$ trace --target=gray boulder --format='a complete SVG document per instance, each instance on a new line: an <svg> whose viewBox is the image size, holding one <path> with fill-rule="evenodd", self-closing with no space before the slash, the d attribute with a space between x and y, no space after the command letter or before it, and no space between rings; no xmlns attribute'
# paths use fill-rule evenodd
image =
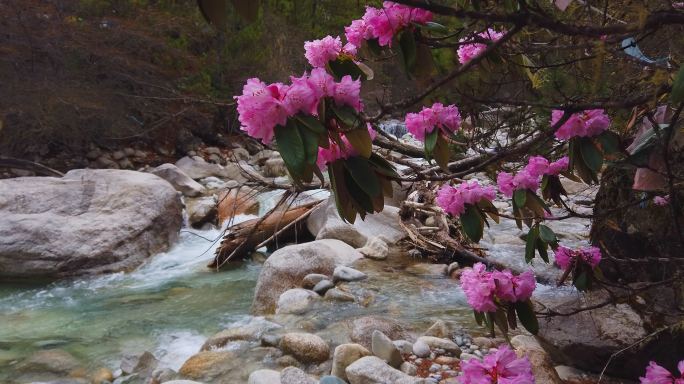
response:
<svg viewBox="0 0 684 384"><path fill-rule="evenodd" d="M396 380L407 379L413 380L413 378L398 370L393 368L386 364L384 360L374 356L368 356L360 359L351 364L346 369L347 378L351 384L395 384Z"/></svg>
<svg viewBox="0 0 684 384"><path fill-rule="evenodd" d="M328 280L321 280L313 287L313 291L320 295L325 295L327 291L335 287L335 284L334 284Z"/></svg>
<svg viewBox="0 0 684 384"><path fill-rule="evenodd" d="M355 302L357 298L353 295L336 288L327 291L324 296L324 299L328 301L343 302Z"/></svg>
<svg viewBox="0 0 684 384"><path fill-rule="evenodd" d="M173 164L168 163L160 166L151 171L151 173L169 182L176 190L181 192L185 197L194 197L202 194L205 192L205 188L200 184L189 177Z"/></svg>
<svg viewBox="0 0 684 384"><path fill-rule="evenodd" d="M417 342L423 342L431 348L436 349L443 349L447 352L451 353L457 357L461 354L461 349L452 341L447 339L434 337L430 336L423 336L418 338Z"/></svg>
<svg viewBox="0 0 684 384"><path fill-rule="evenodd" d="M370 351L361 345L357 344L343 344L336 347L334 352L332 369L331 374L344 380L347 380L346 369L347 367L356 361L364 357L373 355Z"/></svg>
<svg viewBox="0 0 684 384"><path fill-rule="evenodd" d="M159 362L150 352L144 351L140 352L125 353L121 360L120 369L125 376L143 371L149 371L150 375Z"/></svg>
<svg viewBox="0 0 684 384"><path fill-rule="evenodd" d="M387 361L389 365L395 368L399 368L404 361L399 350L388 337L381 332L377 330L373 332L371 342L373 355Z"/></svg>
<svg viewBox="0 0 684 384"><path fill-rule="evenodd" d="M217 218L218 212L217 205L219 196L215 195L196 198L189 198L185 199L186 207L186 214L190 224L202 224L211 222Z"/></svg>
<svg viewBox="0 0 684 384"><path fill-rule="evenodd" d="M373 332L376 330L380 331L391 339L397 340L406 339L408 336L401 324L394 320L384 317L365 316L363 317L358 317L347 320L347 324L351 329L351 340L356 343L360 344L368 349L372 348L371 340Z"/></svg>
<svg viewBox="0 0 684 384"><path fill-rule="evenodd" d="M283 336L280 343L281 350L286 354L291 355L301 362L306 364L311 363L319 363L328 359L330 352L328 344L317 335L305 333L290 333Z"/></svg>
<svg viewBox="0 0 684 384"><path fill-rule="evenodd" d="M302 314L308 311L312 306L315 301L320 300L320 296L316 292L299 288L295 288L286 291L281 294L278 300L278 307L276 310L276 314Z"/></svg>
<svg viewBox="0 0 684 384"><path fill-rule="evenodd" d="M364 273L352 268L344 266L339 266L334 269L333 274L333 284L341 281L346 282L358 281L366 279L367 275Z"/></svg>
<svg viewBox="0 0 684 384"><path fill-rule="evenodd" d="M380 260L384 260L388 258L389 252L389 246L382 240L376 236L369 236L365 246L361 248L356 249L366 257L371 259Z"/></svg>
<svg viewBox="0 0 684 384"><path fill-rule="evenodd" d="M265 262L258 279L252 309L253 315L258 316L275 313L280 295L287 290L300 287L305 276L313 273L331 276L336 267L342 265L349 265L363 256L342 241L327 239L282 248L272 254Z"/></svg>
<svg viewBox="0 0 684 384"><path fill-rule="evenodd" d="M0 180L0 277L53 277L114 272L135 267L144 261L150 255L167 250L177 239L182 223L182 205L178 194L169 183L154 175L131 171L107 170L72 170L62 178L20 178Z"/></svg>

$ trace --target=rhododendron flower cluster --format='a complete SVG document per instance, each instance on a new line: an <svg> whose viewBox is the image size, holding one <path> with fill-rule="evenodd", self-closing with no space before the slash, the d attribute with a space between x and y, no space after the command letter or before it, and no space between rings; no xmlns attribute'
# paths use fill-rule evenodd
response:
<svg viewBox="0 0 684 384"><path fill-rule="evenodd" d="M316 108L321 98L326 97L332 97L337 106L350 105L360 111L364 108L359 95L361 84L360 80L353 81L350 76L344 76L340 83L335 83L333 78L322 67L312 70L310 78L306 73L300 78L291 77L292 85L286 85L278 83L268 85L256 78L249 79L243 89L243 95L234 97L238 105L239 120L242 124L241 129L248 132L251 137L261 139L263 143L268 144L274 135L273 129L277 125L285 125L288 116L292 116L299 112L307 115L316 112Z"/></svg>
<svg viewBox="0 0 684 384"><path fill-rule="evenodd" d="M556 261L562 270L566 270L574 261L582 260L588 264L593 268L597 267L601 259L600 249L595 247L591 247L587 250L582 250L574 251L564 247L560 246L554 252Z"/></svg>
<svg viewBox="0 0 684 384"><path fill-rule="evenodd" d="M487 45L482 43L473 43L471 44L465 44L460 46L458 50L459 61L462 65L469 61L473 58L478 55L487 48ZM497 32L491 28L486 31L478 35L481 37L492 41L496 41L505 35L505 31ZM468 37L458 40L461 42L467 42L473 39Z"/></svg>
<svg viewBox="0 0 684 384"><path fill-rule="evenodd" d="M339 36L335 38L328 36L322 39L311 41L306 41L304 45L305 51L305 56L313 67L318 68L324 68L327 62L336 60L338 56L343 53L352 56L356 56L356 46L348 43L343 47Z"/></svg>
<svg viewBox="0 0 684 384"><path fill-rule="evenodd" d="M464 375L457 380L462 384L534 384L534 375L527 355L518 359L515 351L510 349L507 345L501 345L496 352L483 356L483 362L473 359L461 362L461 369Z"/></svg>
<svg viewBox="0 0 684 384"><path fill-rule="evenodd" d="M555 136L559 139L564 140L568 140L573 137L577 136L582 137L590 137L599 135L605 131L610 125L610 119L601 108L596 110L588 110L578 113L573 114L568 121L567 121L555 132ZM553 110L550 124L553 126L560 120L564 113L562 110Z"/></svg>
<svg viewBox="0 0 684 384"><path fill-rule="evenodd" d="M665 206L669 204L669 195L667 195L663 197L658 196L654 198L654 202L658 205L663 206Z"/></svg>
<svg viewBox="0 0 684 384"><path fill-rule="evenodd" d="M423 107L422 111L418 113L410 113L406 115L405 121L408 131L414 135L416 139L424 142L426 134L432 132L436 126L440 127L446 135L459 129L460 125L461 117L459 113L458 108L452 105L445 107L440 103L435 103L431 108Z"/></svg>
<svg viewBox="0 0 684 384"><path fill-rule="evenodd" d="M502 193L507 197L511 198L515 190L522 189L522 190L529 189L536 191L539 187L541 181L540 177L544 175L556 176L562 171L568 168L569 160L567 156L555 162L549 163L549 161L541 156L536 157L531 157L527 166L518 172L515 177L506 172L500 172L497 178L497 183Z"/></svg>
<svg viewBox="0 0 684 384"><path fill-rule="evenodd" d="M653 361L650 361L646 371L646 377L640 377L641 384L684 384L684 360L679 362L677 367L680 373L680 377L676 379L674 375L664 368L660 366Z"/></svg>
<svg viewBox="0 0 684 384"><path fill-rule="evenodd" d="M464 271L461 278L461 286L466 295L469 304L478 312L495 312L497 307L495 301L497 299L502 302L508 302L525 301L529 299L536 287L533 272L529 270L517 276L512 275L509 270L499 271L488 273L484 264L478 263L474 265L472 270Z"/></svg>
<svg viewBox="0 0 684 384"><path fill-rule="evenodd" d="M327 163L331 163L338 159L342 158L345 159L352 156L358 156L359 154L353 147L343 133L341 137L345 147L343 151L338 144L329 139L329 149L319 147L317 164L320 170L324 169ZM367 123L367 128L372 141L375 137L376 133L371 127L370 123Z"/></svg>
<svg viewBox="0 0 684 384"><path fill-rule="evenodd" d="M423 24L433 20L433 13L421 9L408 7L388 1L383 2L383 9L378 9L367 6L366 11L362 19L353 21L350 26L345 27L347 41L357 47L360 47L362 40L378 39L381 46L391 44L392 38L399 29L407 26L413 21Z"/></svg>
<svg viewBox="0 0 684 384"><path fill-rule="evenodd" d="M477 181L472 183L460 183L457 188L445 184L438 192L438 196L436 200L439 206L446 212L458 215L465 213L465 204L476 204L482 199L492 200L496 198L495 188L492 186L482 188Z"/></svg>

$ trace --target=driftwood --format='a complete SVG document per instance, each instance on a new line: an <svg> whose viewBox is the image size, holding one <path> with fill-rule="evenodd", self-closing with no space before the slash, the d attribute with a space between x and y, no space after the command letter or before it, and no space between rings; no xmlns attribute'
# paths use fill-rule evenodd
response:
<svg viewBox="0 0 684 384"><path fill-rule="evenodd" d="M284 241L295 236L305 228L306 219L316 206L324 200L320 200L295 207L283 212L272 212L265 217L249 220L232 226L222 240L215 253L214 259L207 267L214 268L219 267L229 260L233 260L277 240Z"/></svg>
<svg viewBox="0 0 684 384"><path fill-rule="evenodd" d="M65 175L58 171L43 165L33 162L25 160L13 158L4 157L0 157L0 167L14 168L33 172L37 174L48 176L58 177L62 177Z"/></svg>

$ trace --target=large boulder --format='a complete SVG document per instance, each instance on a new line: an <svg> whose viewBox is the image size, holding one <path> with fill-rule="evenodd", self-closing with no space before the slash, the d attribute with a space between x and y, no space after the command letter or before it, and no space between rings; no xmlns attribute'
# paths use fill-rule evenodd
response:
<svg viewBox="0 0 684 384"><path fill-rule="evenodd" d="M319 363L328 359L330 352L328 344L323 339L316 335L305 333L290 333L283 336L280 343L280 347L284 354L293 356L299 361L306 364L311 363Z"/></svg>
<svg viewBox="0 0 684 384"><path fill-rule="evenodd" d="M262 177L249 165L243 161L236 163L229 163L224 167L218 164L214 164L205 162L200 158L183 157L177 161L175 165L188 176L195 180L203 179L209 177L215 177L234 180L242 183L248 180L248 177Z"/></svg>
<svg viewBox="0 0 684 384"><path fill-rule="evenodd" d="M343 344L336 347L334 353L331 374L344 380L347 380L346 369L351 364L364 357L373 355L370 351L361 345L357 344L353 344Z"/></svg>
<svg viewBox="0 0 684 384"><path fill-rule="evenodd" d="M109 170L72 170L62 178L20 178L0 180L0 277L26 278L31 277L55 277L112 272L133 268L140 264L150 255L167 250L177 239L182 225L182 204L178 194L169 183L154 175L131 171Z"/></svg>
<svg viewBox="0 0 684 384"><path fill-rule="evenodd" d="M218 212L217 208L218 196L214 195L207 196L196 198L189 198L185 199L186 209L186 213L189 223L195 228L200 228L205 224L214 222L217 217Z"/></svg>
<svg viewBox="0 0 684 384"><path fill-rule="evenodd" d="M300 288L296 288L285 291L281 294L278 300L278 307L275 312L278 314L304 314L313 306L314 302L320 300L320 295L313 291Z"/></svg>
<svg viewBox="0 0 684 384"><path fill-rule="evenodd" d="M386 206L382 212L366 216L365 221L358 217L353 225L345 222L339 216L333 195L326 202L317 207L307 220L307 227L312 234L318 239L338 239L356 248L361 248L365 246L370 236L378 236L390 244L396 243L405 233L401 228L399 222L398 208L389 206Z"/></svg>
<svg viewBox="0 0 684 384"><path fill-rule="evenodd" d="M342 265L348 265L361 258L361 254L348 245L338 240L327 239L315 241L308 243L284 247L273 253L265 262L255 288L255 294L252 309L253 315L258 316L275 313L280 295L287 290L300 287L305 276L314 273L330 276L336 267Z"/></svg>
<svg viewBox="0 0 684 384"><path fill-rule="evenodd" d="M176 190L181 192L185 197L195 197L204 193L205 189L203 186L189 177L173 164L167 163L152 170L151 173L169 182Z"/></svg>
<svg viewBox="0 0 684 384"><path fill-rule="evenodd" d="M212 379L219 376L232 369L232 365L230 363L237 357L235 353L231 352L211 351L204 351L193 356L185 362L179 371L180 374L194 380L203 380Z"/></svg>

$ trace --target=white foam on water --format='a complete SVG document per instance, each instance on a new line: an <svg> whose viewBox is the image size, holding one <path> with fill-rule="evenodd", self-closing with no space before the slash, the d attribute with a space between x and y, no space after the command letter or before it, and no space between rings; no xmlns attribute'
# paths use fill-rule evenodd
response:
<svg viewBox="0 0 684 384"><path fill-rule="evenodd" d="M159 361L159 368L170 368L177 372L188 359L199 352L207 337L200 334L194 331L177 331L173 332L165 332L158 337L159 344L154 354Z"/></svg>

